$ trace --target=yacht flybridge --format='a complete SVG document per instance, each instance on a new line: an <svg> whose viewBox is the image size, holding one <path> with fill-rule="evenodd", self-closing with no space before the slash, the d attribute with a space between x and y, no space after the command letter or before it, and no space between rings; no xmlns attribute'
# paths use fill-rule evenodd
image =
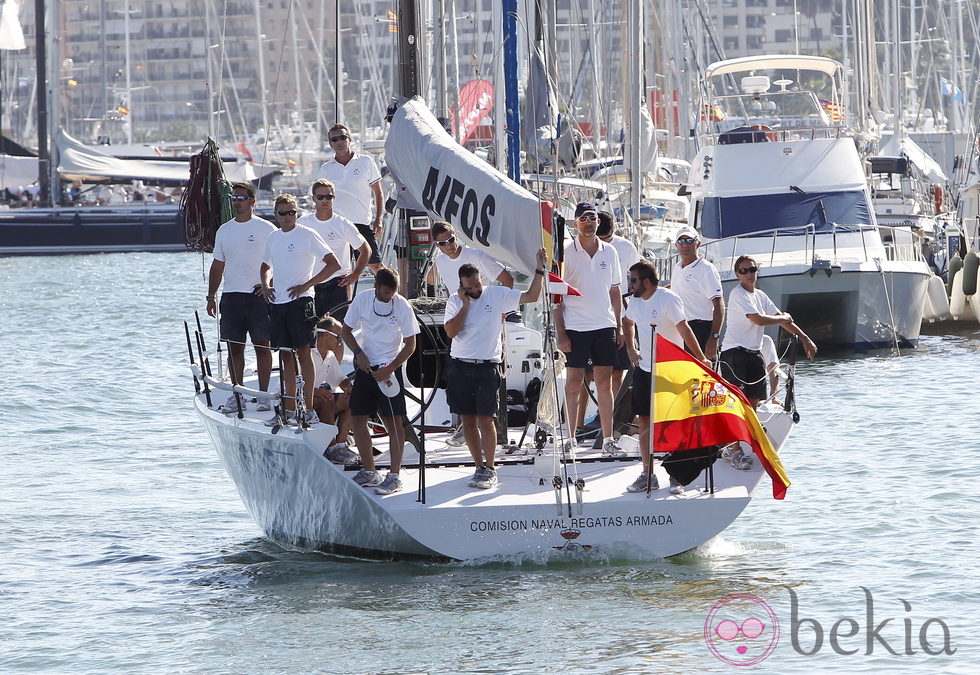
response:
<svg viewBox="0 0 980 675"><path fill-rule="evenodd" d="M688 187L692 197L693 222L703 238L702 253L716 264L727 287L737 283L732 268L737 256L750 255L759 263L759 286L818 343L857 349L917 343L930 271L923 257L918 234L906 228L880 226L876 221L865 174L847 121L841 64L829 58L793 55L765 55L722 61L709 66L700 85L697 130L698 149Z"/></svg>

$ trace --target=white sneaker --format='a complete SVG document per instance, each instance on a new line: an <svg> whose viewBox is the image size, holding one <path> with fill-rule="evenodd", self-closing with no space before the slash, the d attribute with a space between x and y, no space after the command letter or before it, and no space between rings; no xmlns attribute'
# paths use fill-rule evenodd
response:
<svg viewBox="0 0 980 675"><path fill-rule="evenodd" d="M374 492L378 495L387 495L403 490L403 484L399 476L396 475L389 472L382 483L375 488Z"/></svg>
<svg viewBox="0 0 980 675"><path fill-rule="evenodd" d="M231 394L225 403L218 407L217 411L223 414L238 413L238 403L235 394ZM243 395L241 398L241 408L243 412L247 409L247 399Z"/></svg>
<svg viewBox="0 0 980 675"><path fill-rule="evenodd" d="M263 399L259 399L256 405L255 410L259 412L266 412L272 409L271 399L261 398Z"/></svg>
<svg viewBox="0 0 980 675"><path fill-rule="evenodd" d="M685 490L685 486L682 485L672 477L670 479L670 487L669 489L670 493L676 495L683 494Z"/></svg>
<svg viewBox="0 0 980 675"><path fill-rule="evenodd" d="M655 475L649 480L649 487L648 485L648 473L641 473L636 480L627 487L627 492L632 493L647 492L648 486L651 491L655 491L659 489L659 483L657 478Z"/></svg>
<svg viewBox="0 0 980 675"><path fill-rule="evenodd" d="M741 448L740 448L731 455L730 461L732 466L736 469L746 471L752 467L753 461L753 457L745 454Z"/></svg>
<svg viewBox="0 0 980 675"><path fill-rule="evenodd" d="M465 445L466 442L462 426L455 430L451 436L446 440L446 445L454 447L459 447Z"/></svg>
<svg viewBox="0 0 980 675"><path fill-rule="evenodd" d="M485 467L483 473L475 483L474 487L481 489L489 489L497 485L499 482L496 470L493 468Z"/></svg>
<svg viewBox="0 0 980 675"><path fill-rule="evenodd" d="M335 464L347 466L356 464L359 460L359 455L351 450L346 443L339 443L329 447L325 452L324 455L328 460Z"/></svg>
<svg viewBox="0 0 980 675"><path fill-rule="evenodd" d="M627 456L627 453L618 444L614 439L610 438L604 441L602 448L602 455L617 458L623 458Z"/></svg>

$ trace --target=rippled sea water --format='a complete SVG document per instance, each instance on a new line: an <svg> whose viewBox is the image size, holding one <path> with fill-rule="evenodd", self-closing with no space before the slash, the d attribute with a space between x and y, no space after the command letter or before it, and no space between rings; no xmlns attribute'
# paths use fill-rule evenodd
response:
<svg viewBox="0 0 980 675"><path fill-rule="evenodd" d="M589 672L732 671L732 663L760 654L774 631L769 621L761 639L712 640L722 660L705 644L705 622L713 606L729 594L753 594L772 606L781 634L770 656L753 669L779 672L915 670L974 673L978 650L980 467L980 336L971 330L924 338L919 348L901 355L828 357L798 367L801 422L781 456L793 483L785 502L773 501L765 483L746 511L721 537L696 551L665 561L607 560L598 555L551 561L502 560L480 564L374 563L283 549L259 536L193 413L181 320L203 302L202 259L193 253L0 258L0 333L3 388L0 422L0 672ZM940 650L947 626L953 655L925 655L918 636L925 623L929 649ZM794 626L790 588L798 599L796 619L813 619ZM752 618L731 608L716 618ZM865 588L872 598L873 626L869 626Z"/></svg>

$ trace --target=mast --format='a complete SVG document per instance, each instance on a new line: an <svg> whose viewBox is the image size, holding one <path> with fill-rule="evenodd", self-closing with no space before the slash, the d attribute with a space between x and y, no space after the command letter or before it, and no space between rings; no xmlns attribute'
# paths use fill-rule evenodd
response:
<svg viewBox="0 0 980 675"><path fill-rule="evenodd" d="M335 76L334 80L335 98L335 122L339 123L343 123L344 114L343 97L343 74L341 16L341 0L335 0Z"/></svg>
<svg viewBox="0 0 980 675"><path fill-rule="evenodd" d="M520 155L521 147L519 99L518 85L517 36L517 0L502 0L503 38L503 53L505 77L506 132L507 146L507 173L510 179L516 182L520 181L521 169Z"/></svg>
<svg viewBox="0 0 980 675"><path fill-rule="evenodd" d="M133 139L133 107L131 97L131 74L130 70L131 62L130 39L130 14L131 10L129 0L126 0L124 7L124 28L125 36L124 40L125 62L125 101L123 105L126 109L126 129L127 143L132 145Z"/></svg>
<svg viewBox="0 0 980 675"><path fill-rule="evenodd" d="M35 39L36 49L37 107L38 170L39 200L42 206L48 206L52 205L50 173L51 157L49 143L49 125L47 89L46 82L50 80L47 76L47 33L46 26L47 20L45 4L43 0L35 0Z"/></svg>
<svg viewBox="0 0 980 675"><path fill-rule="evenodd" d="M629 31L628 98L629 112L628 135L624 152L629 155L623 159L630 172L632 187L630 197L630 209L635 227L640 220L640 206L643 183L643 173L641 169L640 144L641 136L641 106L645 104L645 89L643 81L643 46L640 33L643 29L641 0L629 0Z"/></svg>
<svg viewBox="0 0 980 675"><path fill-rule="evenodd" d="M254 0L254 14L256 33L256 52L257 52L259 88L262 121L263 129L268 137L269 132L268 107L266 96L266 78L264 60L264 35L261 31L261 4L260 0ZM266 159L267 147L264 145L262 161L263 165Z"/></svg>
<svg viewBox="0 0 980 675"><path fill-rule="evenodd" d="M503 172L507 172L506 137L506 129L505 120L506 114L505 83L506 79L504 58L499 52L493 62L493 92L494 100L493 115L494 137L493 147L496 167ZM494 12L492 13L493 35L495 44L505 44L504 11Z"/></svg>

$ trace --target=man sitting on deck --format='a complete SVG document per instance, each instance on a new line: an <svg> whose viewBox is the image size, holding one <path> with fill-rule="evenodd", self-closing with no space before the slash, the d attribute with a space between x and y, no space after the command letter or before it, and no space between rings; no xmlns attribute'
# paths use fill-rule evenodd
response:
<svg viewBox="0 0 980 675"><path fill-rule="evenodd" d="M642 492L648 489L655 490L659 488L658 478L651 473L652 467L650 452L651 390L654 367L652 348L653 331L681 347L686 346L694 357L710 368L710 363L705 357L693 332L686 321L683 304L677 294L665 288L658 288L659 279L654 265L648 261L640 261L630 267L629 283L633 298L627 307L623 322L627 350L634 367L632 386L633 412L638 416L640 453L643 464L643 470L639 477L627 487L628 492ZM683 491L683 487L671 478L671 493L678 494ZM635 346L639 341L639 353Z"/></svg>
<svg viewBox="0 0 980 675"><path fill-rule="evenodd" d="M499 483L494 466L497 433L493 418L498 414L501 373L503 315L518 308L520 304L534 302L539 296L546 267L545 249L540 249L537 254L537 263L534 278L526 292L504 286L483 286L479 268L471 263L465 263L458 269L459 289L447 300L445 312L445 330L452 340L450 369L448 374L447 397L452 412L460 415L467 445L476 465L475 473L469 482L470 487L488 489Z"/></svg>
<svg viewBox="0 0 980 675"><path fill-rule="evenodd" d="M356 368L350 404L356 445L364 468L353 477L356 483L365 487L376 486L375 494L386 495L402 490L403 484L399 476L405 441L403 418L406 413L405 392L400 368L416 349L416 336L420 331L413 309L406 299L398 293L398 274L393 270L382 265L375 274L374 288L359 293L351 303L344 320L343 335L345 343L352 351ZM388 433L390 461L389 472L383 481L375 468L371 436L367 425L369 416L379 413ZM390 397L382 390L383 386L387 392L397 386L397 393ZM359 337L355 338L354 331L359 331Z"/></svg>
<svg viewBox="0 0 980 675"><path fill-rule="evenodd" d="M351 429L350 406L351 381L344 374L341 364L344 351L342 333L342 322L328 315L320 320L316 327L316 348L311 352L316 368L315 383L317 387L314 391L313 408L321 422L338 426L338 433L334 443L328 446L325 455L330 461L339 464L351 464L357 462L357 455L348 448L347 440Z"/></svg>

